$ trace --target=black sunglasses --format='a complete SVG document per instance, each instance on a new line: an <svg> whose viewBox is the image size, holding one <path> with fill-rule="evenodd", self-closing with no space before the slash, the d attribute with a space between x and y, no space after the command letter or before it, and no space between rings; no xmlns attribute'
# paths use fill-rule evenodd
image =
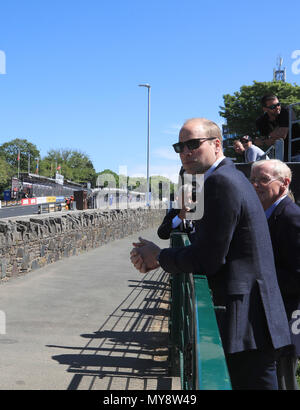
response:
<svg viewBox="0 0 300 410"><path fill-rule="evenodd" d="M281 103L279 102L276 104L275 104L268 106L266 106L264 107L272 110L276 108L277 107L281 106Z"/></svg>
<svg viewBox="0 0 300 410"><path fill-rule="evenodd" d="M181 153L185 150L184 149L185 144L189 150L194 150L198 148L202 142L209 140L213 140L217 138L218 137L211 137L209 138L205 138L191 139L184 142L179 142L172 145L176 153Z"/></svg>

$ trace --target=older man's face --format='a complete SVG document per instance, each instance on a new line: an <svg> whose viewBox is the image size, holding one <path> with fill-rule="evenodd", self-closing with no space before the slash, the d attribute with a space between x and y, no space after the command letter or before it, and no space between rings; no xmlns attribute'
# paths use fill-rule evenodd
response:
<svg viewBox="0 0 300 410"><path fill-rule="evenodd" d="M221 143L217 138L213 140L208 140L201 142L198 148L191 150L184 145L184 150L180 155L181 161L183 166L185 170L188 174L202 174L206 172L213 164L216 160L216 152L219 148ZM179 137L179 142L184 142L190 140L190 139L207 138L206 134L202 127L202 126L194 124L188 124L183 128L181 129Z"/></svg>
<svg viewBox="0 0 300 410"><path fill-rule="evenodd" d="M263 206L264 210L268 209L272 204L278 200L283 193L285 189L283 186L283 179L275 175L271 165L267 163L257 166L251 171L251 175L250 180L254 187L261 202Z"/></svg>

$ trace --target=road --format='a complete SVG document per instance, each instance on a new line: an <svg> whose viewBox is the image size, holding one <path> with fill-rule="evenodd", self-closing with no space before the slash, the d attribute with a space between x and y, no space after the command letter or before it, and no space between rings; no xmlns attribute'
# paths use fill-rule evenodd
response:
<svg viewBox="0 0 300 410"><path fill-rule="evenodd" d="M37 214L38 212L38 205L25 205L27 206L17 205L19 206L3 207L0 210L0 218L8 218L17 216L32 215Z"/></svg>
<svg viewBox="0 0 300 410"><path fill-rule="evenodd" d="M143 276L133 268L129 259L129 253L133 242L139 235L135 235L115 241L80 255L66 258L45 267L16 278L0 283L0 320L6 318L5 332L0 335L1 356L0 365L0 390L132 390L170 390L178 387L178 380L167 376L167 348L168 302L163 305L169 288L168 275L160 269ZM141 235L164 247L168 247L168 241L159 241L155 230L148 230Z"/></svg>

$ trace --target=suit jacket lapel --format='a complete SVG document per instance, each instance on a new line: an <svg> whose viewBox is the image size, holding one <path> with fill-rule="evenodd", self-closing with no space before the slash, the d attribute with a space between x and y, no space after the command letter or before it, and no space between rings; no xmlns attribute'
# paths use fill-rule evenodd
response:
<svg viewBox="0 0 300 410"><path fill-rule="evenodd" d="M291 200L288 196L282 200L276 207L273 212L269 220L273 219L274 220L276 219L278 215L280 215L283 210L288 204Z"/></svg>
<svg viewBox="0 0 300 410"><path fill-rule="evenodd" d="M274 210L269 219L268 218L268 223L271 235L272 235L273 231L274 226L275 227L277 218L282 212L289 202L291 202L291 200L288 196L282 200L277 206Z"/></svg>

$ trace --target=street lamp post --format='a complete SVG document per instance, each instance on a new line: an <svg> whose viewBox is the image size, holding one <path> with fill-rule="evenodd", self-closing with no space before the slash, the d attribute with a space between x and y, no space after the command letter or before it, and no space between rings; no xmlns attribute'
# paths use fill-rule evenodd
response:
<svg viewBox="0 0 300 410"><path fill-rule="evenodd" d="M150 98L151 86L148 84L139 84L140 87L146 87L148 90L148 118L147 137L147 195L146 202L147 206L150 206L150 189L149 170L149 165L150 145Z"/></svg>

